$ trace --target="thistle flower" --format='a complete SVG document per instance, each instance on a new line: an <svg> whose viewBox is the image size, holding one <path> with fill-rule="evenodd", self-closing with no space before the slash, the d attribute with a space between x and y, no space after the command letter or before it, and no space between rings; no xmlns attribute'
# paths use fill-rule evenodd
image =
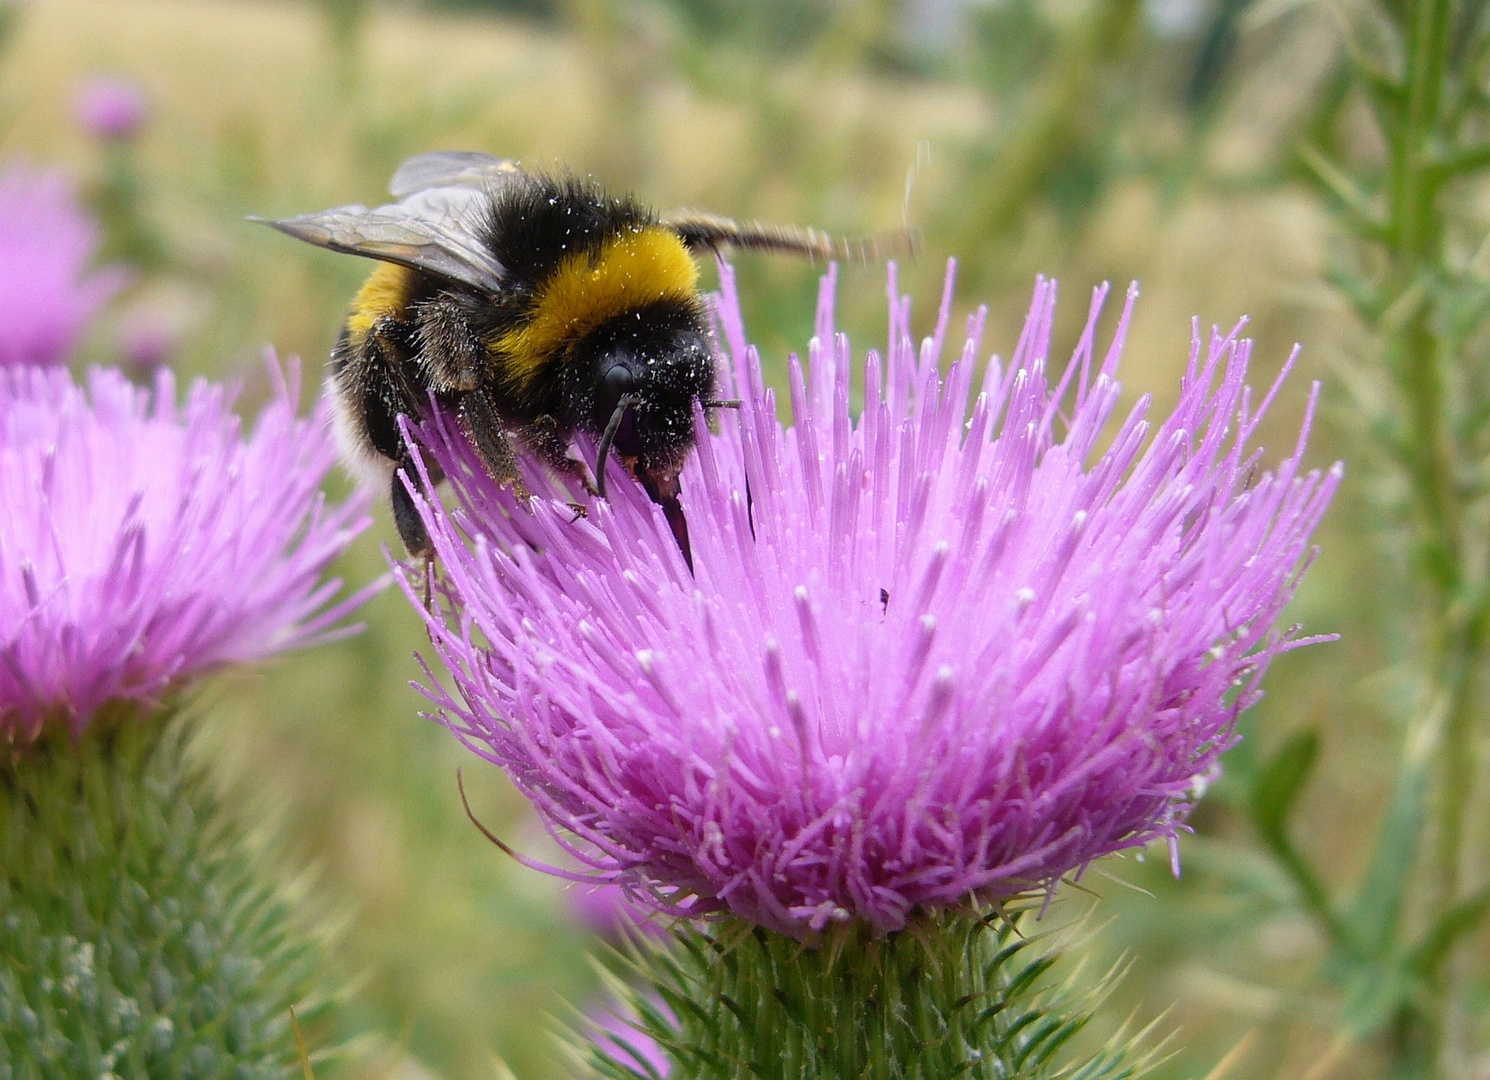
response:
<svg viewBox="0 0 1490 1080"><path fill-rule="evenodd" d="M620 881L667 913L730 913L803 939L838 921L861 921L879 933L901 928L915 912L1042 889L1107 853L1175 836L1275 655L1313 640L1273 628L1310 557L1309 538L1342 474L1301 472L1308 419L1292 453L1269 474L1249 444L1278 386L1255 408L1245 380L1251 345L1233 333L1195 339L1175 411L1151 429L1145 397L1096 449L1119 402L1118 360L1136 292L1131 290L1110 349L1096 354L1099 289L1074 357L1053 386L1045 375L1056 289L1042 280L1011 362L979 364L983 311L969 319L967 340L944 377L938 369L949 318L951 270L935 336L912 345L908 302L891 293L889 354L863 361L864 409L856 422L850 410L850 346L833 328L833 275L824 280L809 367L790 362L791 428L779 425L726 268L716 312L728 358L724 378L743 403L712 436L699 416L698 449L681 476L696 573L690 575L657 508L617 473L612 496L575 521L570 492L535 474L530 510L489 480L456 428L437 419L419 432L429 455L452 480L458 506L419 502L447 578L428 630L454 689L425 689L465 745L508 771L559 838L599 879Z"/></svg>
<svg viewBox="0 0 1490 1080"><path fill-rule="evenodd" d="M119 289L124 277L117 269L88 271L99 241L97 226L79 206L72 185L63 174L13 164L0 171L0 308L6 315L0 322L0 366L64 363L91 317Z"/></svg>
<svg viewBox="0 0 1490 1080"><path fill-rule="evenodd" d="M114 369L90 371L85 390L60 368L0 367L0 486L7 511L0 523L0 740L25 743L55 723L78 735L105 705L150 707L182 682L220 664L251 660L351 632L342 620L367 594L333 603L340 582L321 580L324 571L368 521L363 498L329 508L318 488L335 458L324 407L298 419L299 364L291 362L288 379L271 360L276 393L245 437L231 408L234 393L220 385L197 381L179 404L171 373L159 371L152 392L136 388Z"/></svg>
<svg viewBox="0 0 1490 1080"><path fill-rule="evenodd" d="M127 140L137 134L148 118L149 106L141 87L132 80L119 76L99 75L88 79L79 89L74 101L74 115L82 127L97 138L109 141Z"/></svg>

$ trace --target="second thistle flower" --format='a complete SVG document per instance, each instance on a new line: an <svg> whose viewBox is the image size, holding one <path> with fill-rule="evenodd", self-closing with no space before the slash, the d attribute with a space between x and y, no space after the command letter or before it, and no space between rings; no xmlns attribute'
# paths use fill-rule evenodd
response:
<svg viewBox="0 0 1490 1080"><path fill-rule="evenodd" d="M674 914L730 913L803 939L836 922L861 920L881 933L902 927L916 909L998 899L1049 884L1107 853L1175 835L1275 655L1304 641L1274 627L1310 555L1309 540L1342 473L1303 473L1304 436L1273 473L1260 473L1251 440L1273 393L1256 406L1244 384L1251 345L1234 334L1196 340L1174 413L1153 426L1145 398L1108 434L1121 395L1116 372L1134 292L1105 355L1095 345L1100 292L1074 356L1053 383L1046 373L1056 290L1041 282L1011 362L981 364L981 312L946 375L940 369L949 304L932 339L911 343L908 304L892 295L890 352L863 361L864 410L851 414L849 343L832 330L832 277L825 281L808 369L791 362L791 428L780 425L727 274L718 314L733 390L744 404L700 443L682 478L696 573L691 576L655 507L630 484L575 522L568 491L534 476L531 513L487 477L463 439L436 423L425 431L430 456L454 482L456 509L425 499L421 509L448 577L449 616L428 615L433 644L456 689L428 691L457 735L475 752L505 768L566 846L598 875Z"/></svg>
<svg viewBox="0 0 1490 1080"><path fill-rule="evenodd" d="M250 661L349 631L344 620L370 592L335 600L341 582L324 577L329 566L368 523L365 497L330 506L319 490L335 456L324 404L310 417L297 417L299 370L292 361L288 378L271 362L277 392L247 434L231 410L233 391L205 381L195 382L181 401L169 371L159 372L152 391L137 388L115 369L94 369L80 387L63 368L0 367L0 488L6 512L0 523L0 744L27 744L55 726L77 736L109 705L138 713L156 708L186 681L226 664Z"/></svg>

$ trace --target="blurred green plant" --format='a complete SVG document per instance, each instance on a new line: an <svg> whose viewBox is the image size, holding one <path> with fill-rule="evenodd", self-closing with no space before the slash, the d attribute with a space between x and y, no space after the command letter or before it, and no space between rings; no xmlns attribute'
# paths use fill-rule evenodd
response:
<svg viewBox="0 0 1490 1080"><path fill-rule="evenodd" d="M315 0L322 11L336 67L337 83L344 93L351 91L357 83L363 35L368 16L367 0Z"/></svg>
<svg viewBox="0 0 1490 1080"><path fill-rule="evenodd" d="M1404 723L1395 785L1367 868L1350 896L1334 896L1294 840L1296 810L1327 733L1311 728L1295 734L1261 765L1251 786L1250 813L1257 831L1333 948L1322 974L1342 990L1338 1021L1343 1041L1379 1043L1391 1063L1391 1076L1441 1080L1476 1075L1478 996L1469 948L1490 914L1490 889L1473 854L1485 839L1473 829L1486 811L1482 746L1489 731L1483 674L1490 634L1490 485L1485 463L1490 449L1490 240L1472 205L1490 171L1490 6L1458 0L1400 0L1363 7L1350 27L1346 84L1328 79L1312 126L1317 137L1299 147L1300 158L1350 240L1331 276L1369 332L1370 361L1347 369L1354 406L1390 496L1393 529L1409 551L1403 575L1413 603L1400 629L1410 645L1416 699ZM1369 116L1370 138L1359 129Z"/></svg>
<svg viewBox="0 0 1490 1080"><path fill-rule="evenodd" d="M120 262L147 275L170 269L171 260L165 240L148 209L147 187L134 139L104 140L100 146L101 164L97 178L86 190L87 201L103 230L103 242L100 248L100 262Z"/></svg>
<svg viewBox="0 0 1490 1080"><path fill-rule="evenodd" d="M505 16L514 16L532 19L544 23L552 22L557 15L559 6L558 0L424 0L425 6L479 12L488 12Z"/></svg>
<svg viewBox="0 0 1490 1080"><path fill-rule="evenodd" d="M1141 0L1095 0L1080 15L1054 31L1047 62L1015 106L1016 119L1008 136L990 142L978 155L973 169L986 176L969 214L971 222L965 239L984 247L1011 233L1032 208L1044 202L1054 203L1067 221L1082 221L1097 204L1102 185L1112 174L1110 136L1121 128L1121 116L1131 108L1131 96L1113 92L1121 74L1130 68L1141 37Z"/></svg>
<svg viewBox="0 0 1490 1080"><path fill-rule="evenodd" d="M8 41L20 20L26 0L0 0L0 47L4 46Z"/></svg>

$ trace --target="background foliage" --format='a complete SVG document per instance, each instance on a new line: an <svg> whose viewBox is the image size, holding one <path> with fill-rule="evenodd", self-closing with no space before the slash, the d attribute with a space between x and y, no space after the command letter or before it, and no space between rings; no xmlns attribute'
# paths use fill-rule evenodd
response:
<svg viewBox="0 0 1490 1080"><path fill-rule="evenodd" d="M1257 0L514 0L376 4L365 0L39 0L7 12L0 68L0 155L67 164L107 212L117 255L138 268L135 282L88 343L80 363L132 351L144 365L164 351L183 372L239 377L261 398L260 346L323 358L365 265L293 244L241 219L378 199L394 164L421 149L472 148L590 171L653 202L858 232L916 224L927 254L901 277L929 327L945 256L960 258L959 312L990 304L990 343L1008 353L1036 271L1062 279L1067 347L1092 284L1138 278L1144 287L1123 370L1128 393L1173 400L1193 316L1223 325L1250 314L1262 384L1298 340L1307 351L1269 427L1275 460L1297 425L1309 379L1324 379L1328 406L1313 462L1347 456L1352 470L1322 533L1323 554L1294 607L1298 620L1344 640L1282 658L1182 849L1184 876L1171 878L1166 853L1096 866L1049 916L1058 923L1095 907L1093 972L1126 952L1133 962L1093 1030L1156 1018L1180 1033L1158 1077L1201 1077L1230 1052L1228 1078L1415 1075L1411 1008L1455 994L1457 1069L1483 1077L1490 1029L1490 941L1470 910L1452 939L1450 974L1424 985L1398 961L1486 881L1480 654L1460 647L1467 726L1458 757L1468 786L1454 895L1420 899L1434 834L1422 792L1402 794L1430 639L1479 570L1432 559L1434 493L1456 492L1459 550L1480 558L1487 545L1478 503L1486 355L1481 326L1490 206L1473 157L1438 173L1428 204L1398 199L1404 128L1451 150L1483 136L1483 4L1439 5L1456 19L1439 57L1459 73L1460 127L1416 121L1393 80L1411 65L1410 14L1431 4ZM464 820L453 775L465 756L442 728L418 718L411 654L426 643L400 595L370 605L365 635L216 684L204 754L223 796L246 817L276 821L287 847L286 878L314 872L318 894L346 918L339 965L359 982L349 1019L362 1051L341 1067L352 1076L492 1077L496 1054L525 1079L565 1075L551 1020L601 991L561 884L506 861ZM811 333L814 268L747 257L739 261L749 329L776 372ZM1406 332L1453 348L1432 361L1451 405L1448 476L1429 481L1409 451L1430 413L1411 404L1418 377L1391 360ZM128 75L146 90L153 117L136 140L100 145L70 115L79 81L99 71ZM467 788L486 823L526 852L551 854L520 799L498 774L467 763ZM883 273L866 267L843 275L841 319L860 349L884 336ZM387 516L340 568L355 583L382 572ZM1350 952L1320 912L1363 919L1364 948ZM1400 239L1410 217L1442 224L1425 243ZM1386 1003L1358 992L1401 975Z"/></svg>

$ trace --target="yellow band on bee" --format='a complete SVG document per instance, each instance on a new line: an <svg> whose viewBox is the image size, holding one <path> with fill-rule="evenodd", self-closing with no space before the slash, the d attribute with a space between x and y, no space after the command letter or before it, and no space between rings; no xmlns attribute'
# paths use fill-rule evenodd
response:
<svg viewBox="0 0 1490 1080"><path fill-rule="evenodd" d="M699 270L676 233L658 226L650 226L610 239L598 254L580 253L565 259L542 289L529 321L500 335L493 344L507 374L519 384L533 379L561 347L580 338L606 321L629 310L664 299L693 297Z"/></svg>
<svg viewBox="0 0 1490 1080"><path fill-rule="evenodd" d="M353 300L347 322L348 335L357 341L366 336L378 319L386 315L400 315L407 304L413 280L413 272L400 265L381 262L366 280Z"/></svg>

